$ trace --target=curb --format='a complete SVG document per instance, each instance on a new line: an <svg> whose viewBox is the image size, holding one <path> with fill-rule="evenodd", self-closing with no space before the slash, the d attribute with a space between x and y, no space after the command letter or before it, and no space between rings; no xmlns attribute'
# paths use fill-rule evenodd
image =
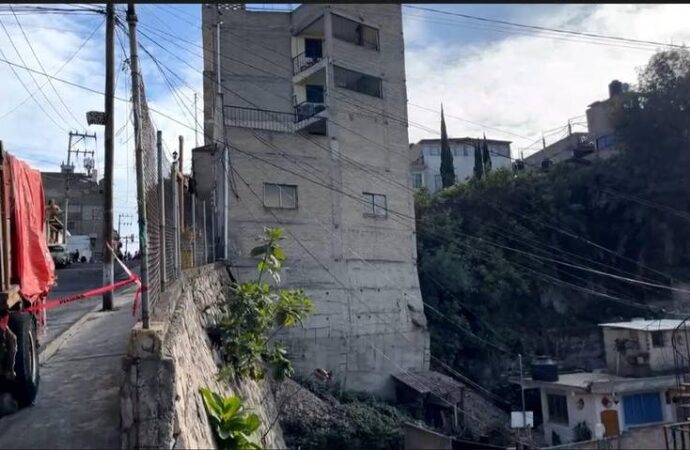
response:
<svg viewBox="0 0 690 450"><path fill-rule="evenodd" d="M45 364L47 360L57 353L57 352L67 340L73 336L78 330L90 317L94 313L100 310L101 306L99 303L98 305L84 313L79 319L67 328L39 350L39 366Z"/></svg>

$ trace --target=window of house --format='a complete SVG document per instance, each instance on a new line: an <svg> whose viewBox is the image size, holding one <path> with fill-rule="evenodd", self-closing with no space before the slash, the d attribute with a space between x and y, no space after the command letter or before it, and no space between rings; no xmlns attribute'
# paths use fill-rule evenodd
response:
<svg viewBox="0 0 690 450"><path fill-rule="evenodd" d="M379 34L377 29L335 14L333 14L332 18L333 36L339 39L367 48L375 50L379 50Z"/></svg>
<svg viewBox="0 0 690 450"><path fill-rule="evenodd" d="M596 139L596 147L600 150L609 147L615 143L615 137L612 135L606 135L600 137Z"/></svg>
<svg viewBox="0 0 690 450"><path fill-rule="evenodd" d="M549 419L552 422L568 425L569 423L567 404L567 399L565 395L547 394L547 399Z"/></svg>
<svg viewBox="0 0 690 450"><path fill-rule="evenodd" d="M663 412L661 406L661 398L659 392L649 392L623 396L623 405L624 421L626 425L639 425L664 421Z"/></svg>
<svg viewBox="0 0 690 450"><path fill-rule="evenodd" d="M365 201L364 204L364 216L387 217L387 203L385 195L364 192L363 195Z"/></svg>
<svg viewBox="0 0 690 450"><path fill-rule="evenodd" d="M463 156L467 157L468 155L468 153L469 145L465 145L467 144L463 145Z"/></svg>
<svg viewBox="0 0 690 450"><path fill-rule="evenodd" d="M421 188L423 184L423 180L422 175L421 173L413 173L413 188L417 189Z"/></svg>
<svg viewBox="0 0 690 450"><path fill-rule="evenodd" d="M295 209L297 208L297 186L280 184L264 183L264 207L274 208Z"/></svg>
<svg viewBox="0 0 690 450"><path fill-rule="evenodd" d="M306 101L310 103L324 103L324 85L305 85L306 95Z"/></svg>
<svg viewBox="0 0 690 450"><path fill-rule="evenodd" d="M428 145L426 148L429 156L439 156L441 151L440 146L434 145Z"/></svg>
<svg viewBox="0 0 690 450"><path fill-rule="evenodd" d="M334 77L336 86L368 95L381 98L382 96L382 79L380 78L343 68L338 66L334 66Z"/></svg>
<svg viewBox="0 0 690 450"><path fill-rule="evenodd" d="M652 347L657 348L663 347L664 345L664 332L662 331L653 331L651 334L652 343Z"/></svg>
<svg viewBox="0 0 690 450"><path fill-rule="evenodd" d="M305 38L305 56L308 58L318 59L322 58L322 41L319 39L315 39Z"/></svg>
<svg viewBox="0 0 690 450"><path fill-rule="evenodd" d="M442 189L442 178L440 174L435 174L434 177L434 191L438 191Z"/></svg>

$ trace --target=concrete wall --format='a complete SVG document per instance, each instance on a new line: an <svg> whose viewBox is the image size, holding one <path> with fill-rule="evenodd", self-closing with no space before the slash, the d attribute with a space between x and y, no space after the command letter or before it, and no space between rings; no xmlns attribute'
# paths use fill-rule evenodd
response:
<svg viewBox="0 0 690 450"><path fill-rule="evenodd" d="M228 199L231 259L241 280L255 276L255 261L247 256L264 226L284 226L287 230L284 246L288 257L282 283L287 287L303 287L314 300L315 312L304 325L278 336L285 341L296 369L307 376L317 367L329 369L346 388L375 391L383 395L393 395L389 373L428 367L428 336L417 274L413 200L408 173L408 141L406 127L399 121L389 120L376 113L406 118L406 94L400 5L326 5L305 4L292 13L224 12L222 19L228 32L222 32L222 53L254 67L239 63L222 66L226 104L247 105L246 99L263 109L290 112L294 86L292 82L292 33L331 10L347 17L364 18L364 23L380 29L380 53L325 35L324 54L328 59L327 96L329 124L327 136L227 127L232 165L236 171L237 194ZM383 78L383 98L377 98L333 86L333 64ZM297 185L299 206L293 210L264 208L262 199L265 182ZM361 200L363 191L387 195L388 218L365 217ZM204 24L215 23L215 9L204 8ZM232 33L244 37L245 48L231 45ZM363 111L360 106L377 112Z"/></svg>
<svg viewBox="0 0 690 450"><path fill-rule="evenodd" d="M451 438L442 434L410 424L405 424L404 428L405 436L404 440L405 450L420 450L424 449L435 450L451 450L453 447L453 443Z"/></svg>
<svg viewBox="0 0 690 450"><path fill-rule="evenodd" d="M549 159L553 165L574 157L574 151L578 145L581 138L586 138L589 133L575 132L560 140L530 155L525 158L526 170L534 170L541 167L542 161Z"/></svg>
<svg viewBox="0 0 690 450"><path fill-rule="evenodd" d="M249 380L233 385L218 380L218 356L212 348L206 332L206 326L215 307L225 294L230 282L227 270L219 265L209 265L188 271L168 289L156 307L149 330L142 330L139 322L132 332L128 352L123 362L125 379L121 392L122 448L216 448L199 389L205 387L221 395L239 395L243 400L246 407L260 416L262 424L256 436L262 436L276 417L273 395L266 383L259 383ZM266 448L285 448L280 425L274 424L261 444Z"/></svg>
<svg viewBox="0 0 690 450"><path fill-rule="evenodd" d="M672 343L672 330L666 330L662 331L664 339L664 347L653 347L652 342L652 331L633 330L605 327L603 330L607 367L610 372L615 374L618 369L620 376L650 376L652 372L672 370L675 368ZM625 339L637 343L637 349L628 349L619 356L615 345L616 339ZM647 354L648 362L641 365L630 362L639 354Z"/></svg>

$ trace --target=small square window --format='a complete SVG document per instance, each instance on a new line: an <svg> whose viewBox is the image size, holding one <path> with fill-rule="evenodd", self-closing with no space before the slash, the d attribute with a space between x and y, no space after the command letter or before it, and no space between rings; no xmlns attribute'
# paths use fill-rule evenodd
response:
<svg viewBox="0 0 690 450"><path fill-rule="evenodd" d="M652 343L652 347L657 348L665 347L664 346L664 335L663 331L653 331L651 334Z"/></svg>
<svg viewBox="0 0 690 450"><path fill-rule="evenodd" d="M414 173L413 176L413 188L418 189L422 187L423 185L423 181L422 174L420 173Z"/></svg>
<svg viewBox="0 0 690 450"><path fill-rule="evenodd" d="M364 216L383 217L387 217L387 201L385 195L369 193L364 192L363 195L365 201L364 204Z"/></svg>
<svg viewBox="0 0 690 450"><path fill-rule="evenodd" d="M272 208L297 209L297 186L293 185L274 184L270 183L264 183L264 207Z"/></svg>

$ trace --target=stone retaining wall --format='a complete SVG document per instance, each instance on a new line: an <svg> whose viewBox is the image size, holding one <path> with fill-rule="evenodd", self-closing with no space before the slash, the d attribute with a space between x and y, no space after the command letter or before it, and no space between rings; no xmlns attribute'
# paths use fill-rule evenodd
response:
<svg viewBox="0 0 690 450"><path fill-rule="evenodd" d="M248 408L260 416L262 423L258 436L266 435L261 444L267 448L285 448L280 426L277 422L266 432L276 417L273 395L266 383L247 381L235 386L217 380L218 356L212 348L206 332L207 319L217 301L224 296L231 281L226 268L221 265L209 265L186 271L180 280L166 290L155 310L149 330L143 330L139 322L132 331L127 354L122 364L126 374L121 391L122 448L216 448L199 390L204 386L222 395L239 395Z"/></svg>

